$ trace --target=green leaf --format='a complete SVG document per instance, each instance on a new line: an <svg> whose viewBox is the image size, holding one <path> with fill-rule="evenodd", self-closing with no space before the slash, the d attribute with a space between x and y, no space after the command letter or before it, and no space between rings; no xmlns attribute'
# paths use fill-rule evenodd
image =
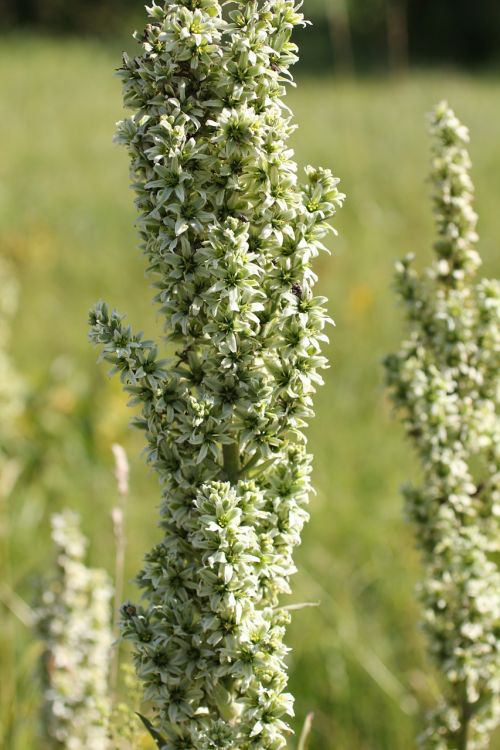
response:
<svg viewBox="0 0 500 750"><path fill-rule="evenodd" d="M155 729L150 721L144 716L136 711L136 714L140 719L160 750L166 745L167 740Z"/></svg>

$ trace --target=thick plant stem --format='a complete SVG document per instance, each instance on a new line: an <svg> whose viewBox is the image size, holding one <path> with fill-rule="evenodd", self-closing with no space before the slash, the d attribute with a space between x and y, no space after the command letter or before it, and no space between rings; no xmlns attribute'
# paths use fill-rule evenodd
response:
<svg viewBox="0 0 500 750"><path fill-rule="evenodd" d="M461 727L458 748L458 750L468 750L468 719L464 719Z"/></svg>
<svg viewBox="0 0 500 750"><path fill-rule="evenodd" d="M470 715L470 705L467 700L466 693L466 688L464 684L464 694L461 715L461 721L458 742L458 750L468 750L469 725Z"/></svg>
<svg viewBox="0 0 500 750"><path fill-rule="evenodd" d="M233 485L238 484L240 473L240 454L238 441L232 443L223 445L223 461L224 473L228 481Z"/></svg>

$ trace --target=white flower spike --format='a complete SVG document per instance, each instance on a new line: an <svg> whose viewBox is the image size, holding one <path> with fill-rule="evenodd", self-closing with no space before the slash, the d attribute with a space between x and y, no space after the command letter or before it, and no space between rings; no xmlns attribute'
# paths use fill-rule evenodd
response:
<svg viewBox="0 0 500 750"><path fill-rule="evenodd" d="M80 531L78 516L70 510L52 516L52 537L57 553L56 575L44 586L41 605L37 613L38 632L44 644L43 667L44 691L43 722L45 734L55 746L72 750L108 750L109 683L108 678L112 640L111 623L111 608L112 586L107 574L104 570L88 568L84 561L87 541Z"/></svg>
<svg viewBox="0 0 500 750"><path fill-rule="evenodd" d="M498 415L499 395L500 335L499 331L500 285L497 280L475 280L480 261L477 251L476 214L473 208L473 186L469 175L468 132L445 103L439 104L431 116L431 133L435 139L431 175L438 236L435 260L425 274L418 274L412 267L412 256L397 264L397 290L406 307L410 333L399 353L386 358L387 374L392 397L422 462L422 485L405 489L408 513L414 523L426 573L420 590L431 653L444 678L442 703L430 718L420 746L426 750L480 750L488 748L490 735L500 720L500 574L498 566L500 538L500 423Z"/></svg>
<svg viewBox="0 0 500 750"><path fill-rule="evenodd" d="M328 221L344 198L329 170L309 168L301 185L288 141L293 128L283 99L289 66L298 59L290 34L303 19L294 0L219 2L215 0L185 0L150 6L146 31L137 37L142 54L123 60L124 101L135 113L118 125L117 140L129 149L142 246L157 288L156 298L175 357L160 362L156 345L126 327L121 316L100 303L91 315L91 336L117 371L142 412L136 423L146 432L150 459L163 483L162 540L147 556L139 581L146 603L122 607L122 635L134 643L136 667L154 711L154 731L161 733L164 749L277 750L284 747L293 700L286 690L284 631L290 615L276 606L295 569L292 554L307 518L310 466L303 430L312 414L312 398L327 360L320 354L328 321L323 298L313 296L311 261L322 248Z"/></svg>

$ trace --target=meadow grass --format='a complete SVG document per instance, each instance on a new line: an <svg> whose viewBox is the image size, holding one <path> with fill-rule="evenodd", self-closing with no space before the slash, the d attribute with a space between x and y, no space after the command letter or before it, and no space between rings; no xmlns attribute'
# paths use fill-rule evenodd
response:
<svg viewBox="0 0 500 750"><path fill-rule="evenodd" d="M500 188L499 85L496 79L442 71L415 73L406 78L350 80L300 78L288 101L300 126L293 140L299 162L332 167L349 199L335 221L341 235L332 243L333 257L323 256L316 265L320 290L328 296L336 327L332 329L326 385L316 396L316 417L309 431L315 466L312 518L297 557L299 569L291 601L320 603L296 612L289 636L292 692L296 695L297 729L308 711L316 712L310 750L413 750L420 712L432 703L437 687L425 657L414 593L420 570L411 533L402 516L399 486L415 472L410 450L392 417L383 389L382 356L397 347L402 331L391 284L394 259L412 250L426 258L434 236L426 182L428 151L424 114L444 96L470 128L485 274L498 275L497 237ZM34 394L24 422L26 473L2 515L1 542L9 562L8 586L30 601L36 576L50 563L48 515L67 504L82 513L84 530L91 538L91 564L113 567L111 511L116 495L112 471L111 442L125 444L132 462L132 491L128 514L127 579L132 577L157 534L154 527L158 494L156 483L141 461L142 437L127 430L129 415L118 383L109 380L87 340L87 310L100 297L129 312L132 325L157 334L133 225L135 215L124 153L110 143L115 121L121 116L120 85L112 74L120 55L94 43L11 38L0 45L0 77L3 83L0 125L0 253L15 259L21 282L21 307L14 326L13 355L19 369L28 375ZM37 685L32 676L38 650L28 630L5 609L0 637L0 746L12 750L40 747L36 738Z"/></svg>

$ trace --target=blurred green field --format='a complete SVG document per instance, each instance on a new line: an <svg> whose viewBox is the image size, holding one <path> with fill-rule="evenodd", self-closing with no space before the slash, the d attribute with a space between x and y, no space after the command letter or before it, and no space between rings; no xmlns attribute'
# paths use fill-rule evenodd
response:
<svg viewBox="0 0 500 750"><path fill-rule="evenodd" d="M394 259L413 249L427 258L433 234L426 181L428 150L424 115L439 98L446 97L470 127L485 273L498 274L497 240L500 190L499 79L442 71L417 73L403 79L300 79L288 98L300 127L293 139L299 161L332 167L349 199L335 222L341 235L332 245L334 255L319 260L320 291L328 296L337 327L332 333L326 385L316 397L317 415L310 429L317 493L311 504L312 519L297 558L300 571L295 579L293 601L320 602L318 607L296 611L289 635L291 688L296 697L297 729L310 709L316 713L310 750L413 750L421 714L432 702L437 688L426 662L413 593L420 572L411 534L402 517L399 487L416 469L383 392L381 358L401 340L400 317L390 287ZM133 325L154 336L158 330L133 229L134 209L128 182L126 154L110 143L115 121L121 116L120 87L112 72L119 63L118 52L92 43L11 38L0 44L1 113L0 127L0 253L14 259L22 286L12 345L14 361L28 379L34 395L22 428L26 471L2 518L3 577L28 603L33 597L35 579L50 564L49 513L67 505L79 510L91 542L91 562L113 568L110 510L116 497L111 450L112 441L124 443L132 460L132 494L128 515L127 578L138 570L143 553L157 536L154 524L159 492L141 457L141 436L130 433L126 401L87 342L87 310L98 297L127 312ZM36 737L37 684L33 674L38 649L27 629L1 605L0 747L6 750L29 750L41 747Z"/></svg>

